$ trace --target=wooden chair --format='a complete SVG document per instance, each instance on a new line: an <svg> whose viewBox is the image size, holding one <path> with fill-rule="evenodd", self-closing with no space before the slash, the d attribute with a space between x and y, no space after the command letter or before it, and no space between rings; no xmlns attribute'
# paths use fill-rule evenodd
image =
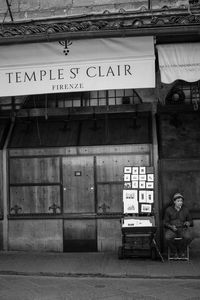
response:
<svg viewBox="0 0 200 300"><path fill-rule="evenodd" d="M185 256L183 257L178 257L180 256L174 257L173 258L170 247L168 247L168 260L180 260L189 261L189 247L188 245L185 251ZM178 247L178 242L179 244L182 239L181 237L177 237L175 238L174 239L177 244Z"/></svg>

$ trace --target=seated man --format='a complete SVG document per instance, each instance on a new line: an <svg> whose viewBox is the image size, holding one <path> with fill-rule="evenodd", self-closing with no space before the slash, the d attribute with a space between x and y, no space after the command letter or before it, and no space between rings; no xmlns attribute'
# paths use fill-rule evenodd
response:
<svg viewBox="0 0 200 300"><path fill-rule="evenodd" d="M168 207L165 212L164 221L164 225L166 229L165 236L165 238L167 242L167 244L170 248L173 258L180 257L184 258L185 256L187 246L191 243L192 239L192 235L189 227L193 225L193 221L191 217L190 213L187 207L183 204L184 200L184 198L180 193L176 193L173 197L173 205ZM183 238L178 241L178 243L173 239L175 238Z"/></svg>

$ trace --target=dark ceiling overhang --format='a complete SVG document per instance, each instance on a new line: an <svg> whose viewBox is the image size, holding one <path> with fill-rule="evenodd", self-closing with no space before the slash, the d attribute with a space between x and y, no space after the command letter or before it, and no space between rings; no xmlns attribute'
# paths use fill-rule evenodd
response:
<svg viewBox="0 0 200 300"><path fill-rule="evenodd" d="M72 16L63 18L59 18L40 20L35 20L20 22L11 22L2 24L0 28L0 45L23 43L27 43L46 42L64 40L97 38L116 37L141 36L155 36L157 43L184 42L195 42L200 40L200 15L199 10L188 11L187 9L177 9L171 10L148 11L135 13L125 12L123 11L119 13L107 13L95 15L82 15L78 17Z"/></svg>

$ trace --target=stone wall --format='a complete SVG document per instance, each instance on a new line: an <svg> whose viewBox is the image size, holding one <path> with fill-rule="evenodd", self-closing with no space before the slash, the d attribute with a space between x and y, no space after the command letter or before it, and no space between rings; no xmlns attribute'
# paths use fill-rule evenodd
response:
<svg viewBox="0 0 200 300"><path fill-rule="evenodd" d="M155 10L162 9L187 8L189 4L189 0L138 0L134 1L128 0L64 0L19 0L13 1L9 0L11 3L10 10L11 10L14 21L58 17L81 15L87 15L94 14L128 12ZM6 3L6 1L0 1L0 17L3 22L10 22L11 19L9 13Z"/></svg>

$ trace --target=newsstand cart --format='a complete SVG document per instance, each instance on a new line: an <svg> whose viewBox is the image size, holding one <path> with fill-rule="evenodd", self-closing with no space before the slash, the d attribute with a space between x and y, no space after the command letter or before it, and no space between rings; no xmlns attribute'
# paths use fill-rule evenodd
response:
<svg viewBox="0 0 200 300"><path fill-rule="evenodd" d="M119 259L122 259L126 257L150 257L154 259L158 256L164 261L156 242L155 238L156 230L157 230L155 222L154 205L154 170L153 166L124 166L124 177L123 200L123 218L121 219L122 229L121 227L122 235L122 246L119 247L118 254Z"/></svg>
<svg viewBox="0 0 200 300"><path fill-rule="evenodd" d="M118 252L118 258L120 259L134 257L150 257L154 260L159 256L163 262L164 260L160 252L155 239L156 230L155 221L153 216L145 217L138 217L140 218L135 217L131 218L124 218L121 220L122 226L122 246L119 247Z"/></svg>

